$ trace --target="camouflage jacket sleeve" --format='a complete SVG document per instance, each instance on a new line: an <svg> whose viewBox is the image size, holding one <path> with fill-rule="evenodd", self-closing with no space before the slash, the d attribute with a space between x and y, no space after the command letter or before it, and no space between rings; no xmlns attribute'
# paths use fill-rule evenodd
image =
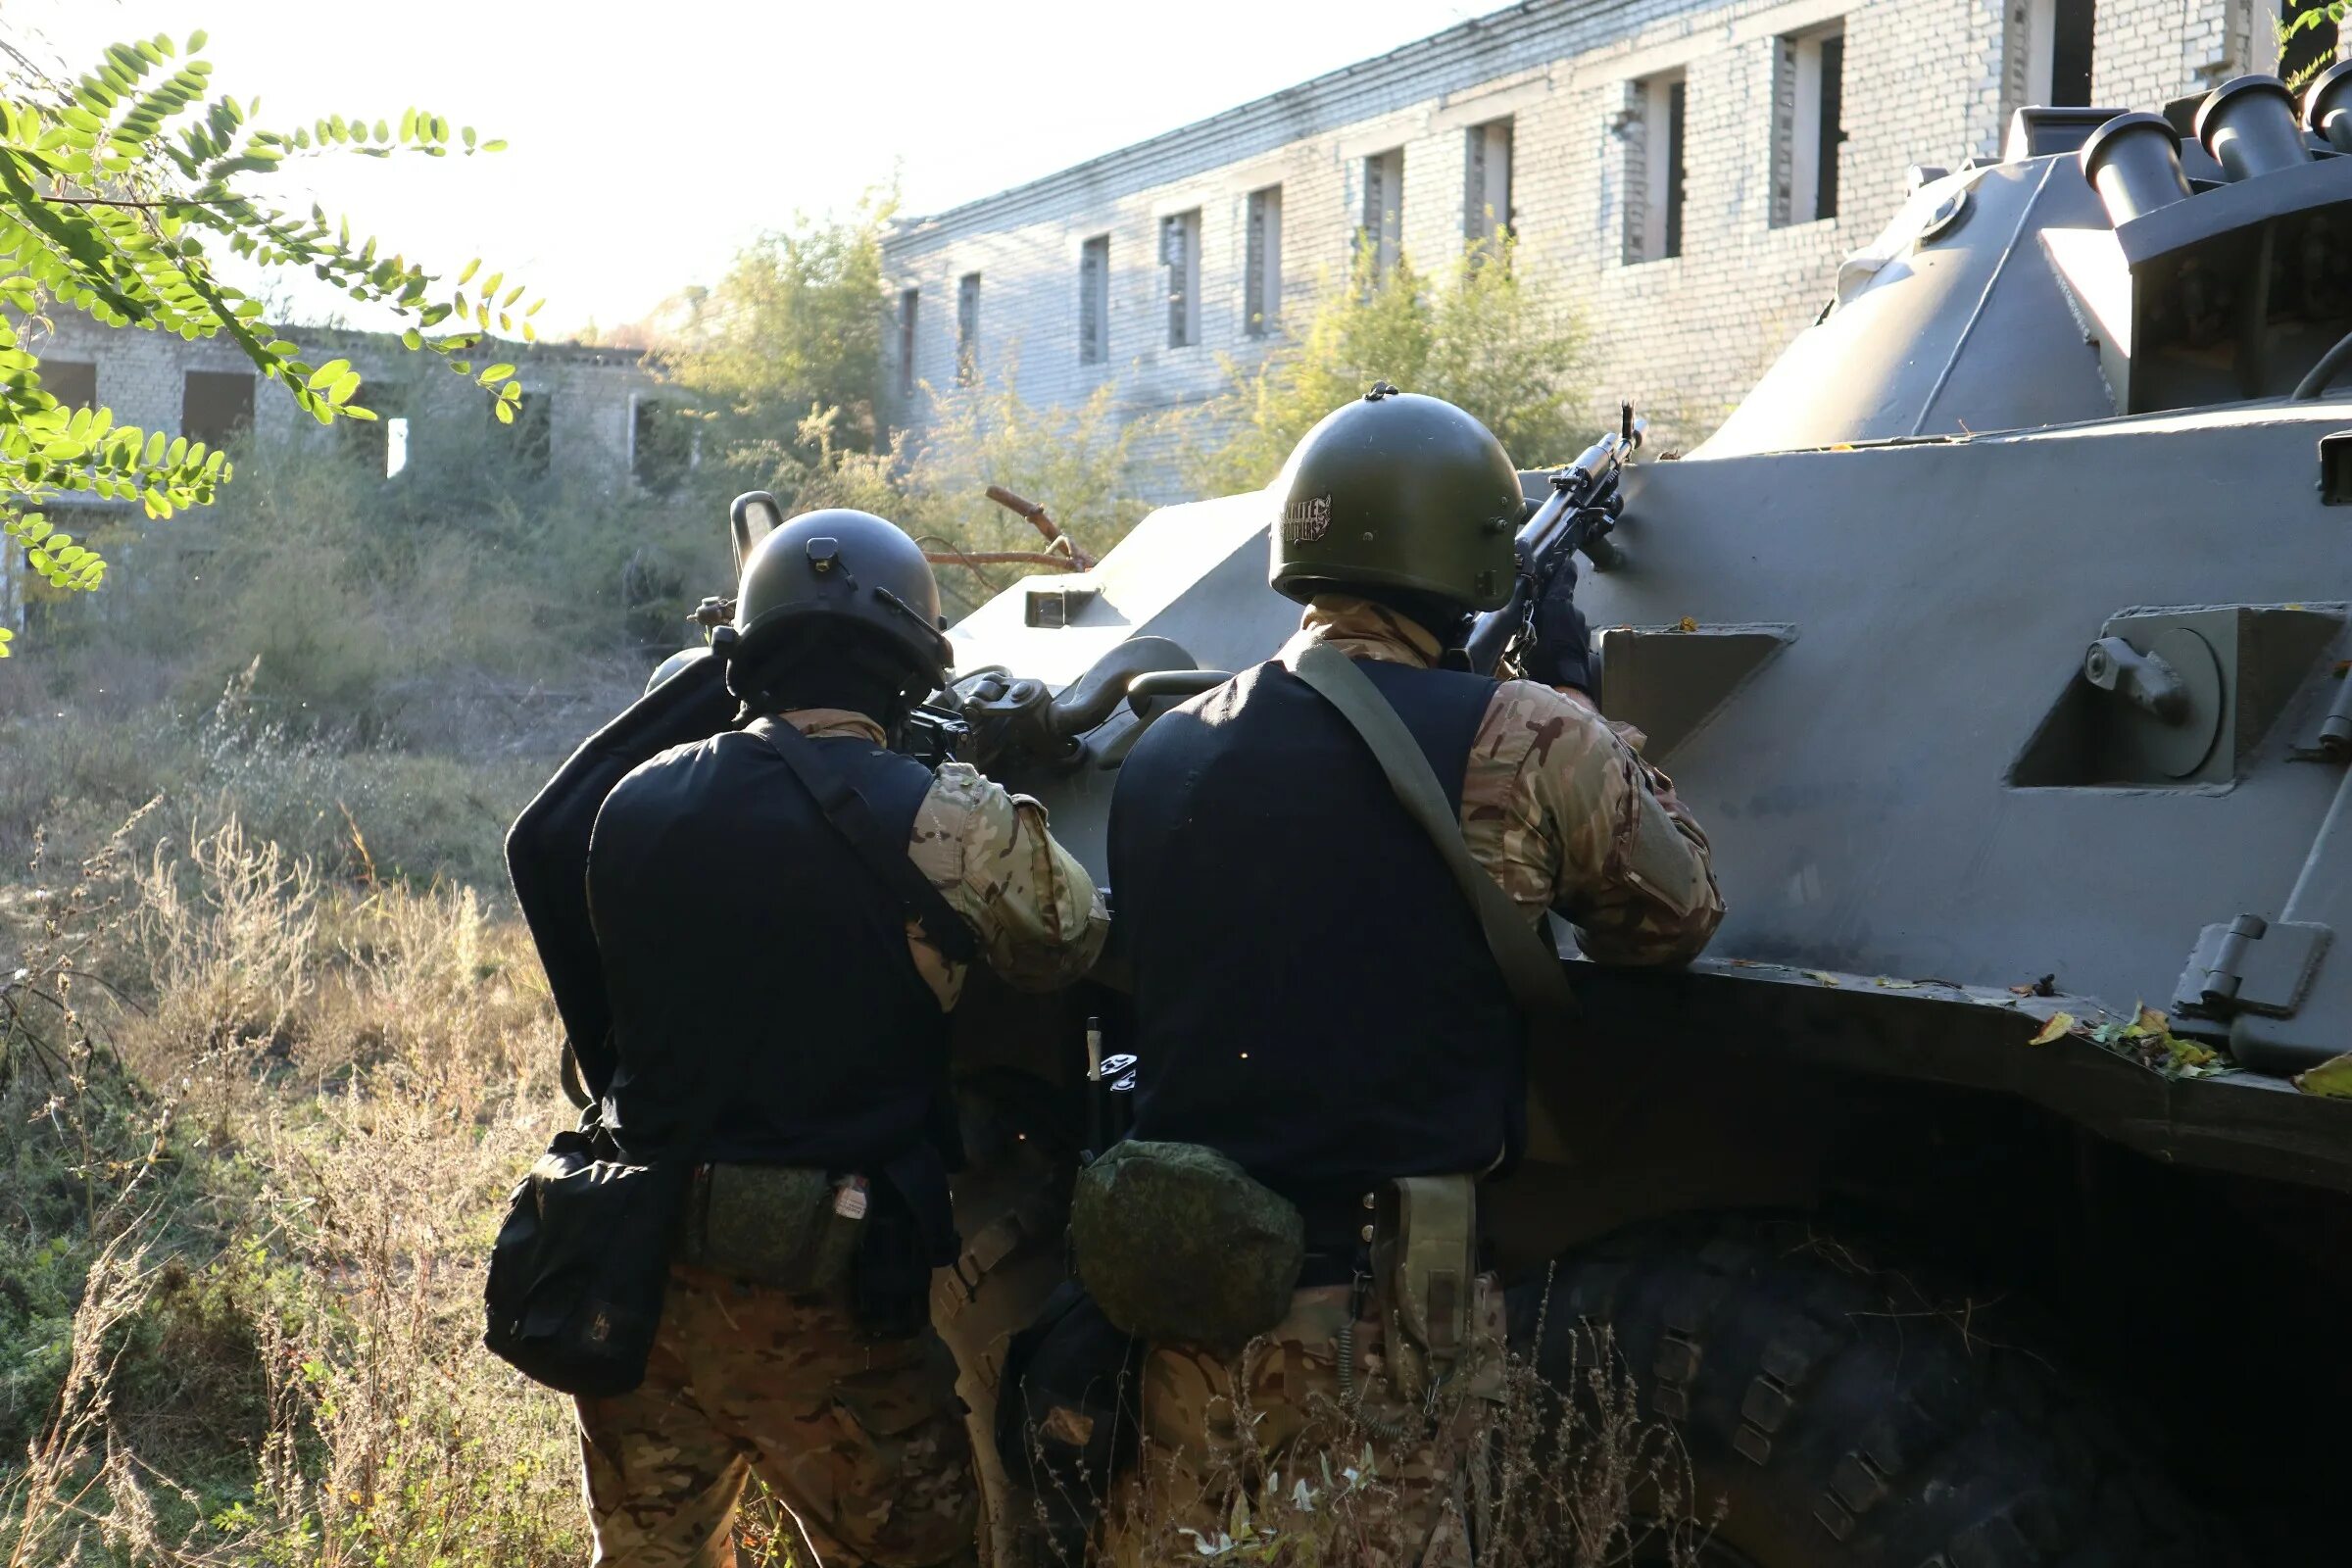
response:
<svg viewBox="0 0 2352 1568"><path fill-rule="evenodd" d="M1642 760L1632 745L1597 713L1547 686L1514 680L1500 686L1478 732L1466 773L1461 804L1463 829L1474 856L1524 909L1555 908L1575 925L1581 949L1596 962L1663 965L1687 961L1701 951L1722 919L1724 905L1712 873L1706 837L1674 795L1671 780Z"/></svg>
<svg viewBox="0 0 2352 1568"><path fill-rule="evenodd" d="M917 812L908 850L912 859L974 930L988 965L1022 990L1049 990L1078 979L1091 967L1109 928L1104 903L1084 866L1051 837L1045 808L1030 798L1012 795L966 764L943 764ZM964 974L910 927L910 939L918 968L947 1006L955 1004Z"/></svg>

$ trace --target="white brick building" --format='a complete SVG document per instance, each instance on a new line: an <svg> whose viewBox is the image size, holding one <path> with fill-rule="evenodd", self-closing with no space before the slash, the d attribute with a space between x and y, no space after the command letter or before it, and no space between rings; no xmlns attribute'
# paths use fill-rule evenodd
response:
<svg viewBox="0 0 2352 1568"><path fill-rule="evenodd" d="M1996 156L2010 113L2024 103L2086 103L2148 109L2244 71L2277 66L2272 0L1529 0L1377 58L967 205L899 225L885 248L899 309L893 331L898 421L915 430L963 377L1005 378L1031 403L1075 405L1107 381L1134 414L1199 402L1224 384L1223 358L1249 362L1345 272L1360 232L1428 263L1451 256L1495 214L1519 235L1519 265L1565 288L1593 338L1593 419L1631 396L1675 442L1705 435L1829 296L1838 260L1876 235L1905 195L1908 168Z"/></svg>

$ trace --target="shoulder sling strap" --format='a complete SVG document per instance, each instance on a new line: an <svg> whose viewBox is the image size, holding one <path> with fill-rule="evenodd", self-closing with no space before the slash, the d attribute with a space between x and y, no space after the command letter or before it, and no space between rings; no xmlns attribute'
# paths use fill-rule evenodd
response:
<svg viewBox="0 0 2352 1568"><path fill-rule="evenodd" d="M970 963L979 954L973 930L933 884L913 864L905 842L893 843L869 805L847 777L824 759L813 743L786 721L770 719L748 731L762 740L786 764L863 865L880 879L930 940L952 962Z"/></svg>
<svg viewBox="0 0 2352 1568"><path fill-rule="evenodd" d="M1486 942L1516 1003L1531 1021L1562 1018L1574 1010L1574 1000L1556 954L1493 877L1474 860L1442 786L1421 748L1395 710L1352 660L1332 645L1319 642L1281 657L1283 664L1338 710L1368 747L1402 806L1435 844L1458 887L1474 908Z"/></svg>

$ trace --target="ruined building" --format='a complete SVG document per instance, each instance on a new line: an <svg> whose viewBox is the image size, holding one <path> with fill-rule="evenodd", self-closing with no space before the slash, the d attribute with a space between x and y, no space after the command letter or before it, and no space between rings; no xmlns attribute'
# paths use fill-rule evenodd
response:
<svg viewBox="0 0 2352 1568"><path fill-rule="evenodd" d="M1562 287L1590 332L1593 420L1630 396L1677 442L1703 437L1830 295L1840 259L1871 241L1905 196L1913 168L1998 157L2013 110L2039 103L2144 108L2278 61L2278 0L1528 0L1392 52L997 194L898 226L887 246L898 421L919 432L936 399L1017 367L1017 391L1034 404L1074 406L1107 382L1130 415L1198 403L1225 385L1222 360L1250 364L1345 273L1359 243L1429 266L1504 224L1517 236L1517 265ZM2298 32L2295 55L2333 54L2335 27ZM1155 499L1172 499L1164 461L1149 482Z"/></svg>
<svg viewBox="0 0 2352 1568"><path fill-rule="evenodd" d="M302 343L311 364L344 358L366 377L359 401L380 416L376 422L343 421L322 429L280 389L264 383L240 349L228 338L187 340L163 332L108 328L74 312L57 311L48 330L28 333L40 357L43 385L69 407L108 407L119 423L223 447L247 431L266 441L288 436L350 445L390 478L435 461L429 440L410 441L409 402L416 395L466 396L466 389L435 358L408 352L394 335L293 327L271 329ZM495 352L518 366L524 394L515 422L503 431L511 460L531 475L562 474L568 484L666 491L692 457L686 424L662 416L675 405L637 351L564 343L500 343ZM138 518L137 505L68 492L43 503L61 526L85 535L104 517ZM0 551L0 624L21 624L26 584L21 550ZM484 423L493 420L486 394L474 394ZM109 541L109 559L122 560L125 542Z"/></svg>

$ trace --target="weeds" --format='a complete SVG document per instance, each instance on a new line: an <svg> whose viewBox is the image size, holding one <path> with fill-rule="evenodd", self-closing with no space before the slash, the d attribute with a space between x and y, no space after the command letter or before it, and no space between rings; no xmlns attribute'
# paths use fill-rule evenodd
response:
<svg viewBox="0 0 2352 1568"><path fill-rule="evenodd" d="M518 924L491 918L469 889L339 883L229 817L129 853L133 822L64 890L32 890L0 910L27 945L13 964L0 1116L27 1223L23 1245L0 1240L0 1346L56 1345L4 1386L24 1465L0 1470L0 1563L214 1563L464 1568L577 1562L585 1553L568 1407L478 1353L480 1264L502 1189L568 1112L553 1092L554 1019ZM94 1009L86 998L101 964L149 978Z"/></svg>
<svg viewBox="0 0 2352 1568"><path fill-rule="evenodd" d="M0 1564L284 1568L553 1568L588 1554L570 1408L478 1351L480 1271L504 1189L570 1111L553 1089L559 1025L521 928L462 884L330 877L306 856L184 804L137 812L54 889L40 883L0 900L0 1128L16 1212L0 1234ZM1478 1541L1481 1568L1688 1562L1703 1533L1679 1448L1641 1409L1626 1368L1605 1336L1584 1335L1565 1388L1514 1364L1492 1415L1432 1459L1327 1400L1300 1441L1261 1451L1257 1411L1239 1407L1205 1485L1153 1454L1139 1534L1102 1560L1403 1568L1433 1513ZM747 1562L790 1561L790 1521L755 1497L737 1532ZM343 822L362 866L370 840Z"/></svg>
<svg viewBox="0 0 2352 1568"><path fill-rule="evenodd" d="M1564 1388L1516 1356L1505 1358L1498 1380L1474 1393L1434 1394L1420 1410L1345 1400L1290 1347L1277 1348L1282 1408L1259 1407L1246 1376L1221 1379L1195 1434L1188 1411L1176 1432L1147 1438L1137 1474L1112 1490L1111 1522L1088 1559L1126 1568L1162 1564L1248 1564L1267 1568L1596 1568L1637 1562L1670 1568L1693 1565L1714 1522L1695 1513L1695 1480L1673 1430L1643 1412L1637 1383L1606 1329L1578 1326Z"/></svg>

